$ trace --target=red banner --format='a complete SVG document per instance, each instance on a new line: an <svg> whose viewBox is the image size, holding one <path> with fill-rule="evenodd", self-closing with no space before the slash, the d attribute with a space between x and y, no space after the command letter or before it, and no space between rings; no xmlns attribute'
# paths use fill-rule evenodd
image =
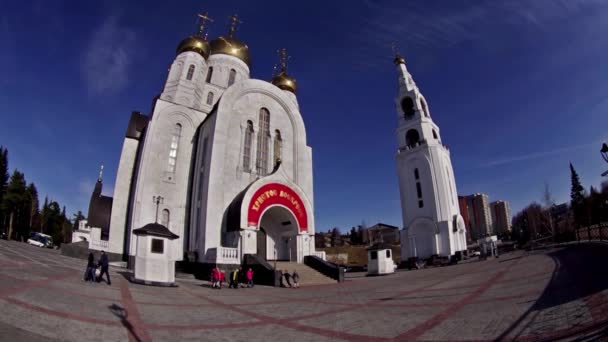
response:
<svg viewBox="0 0 608 342"><path fill-rule="evenodd" d="M261 216L266 209L274 205L281 205L289 209L296 218L300 231L303 232L307 230L307 212L302 200L295 191L285 185L278 183L271 183L263 186L255 192L248 206L248 226L258 226Z"/></svg>

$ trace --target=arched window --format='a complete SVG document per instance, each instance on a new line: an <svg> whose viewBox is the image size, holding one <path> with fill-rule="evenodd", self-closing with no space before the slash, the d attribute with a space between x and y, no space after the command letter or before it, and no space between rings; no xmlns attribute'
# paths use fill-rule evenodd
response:
<svg viewBox="0 0 608 342"><path fill-rule="evenodd" d="M168 209L163 209L161 219L161 225L165 226L165 227L169 228L170 218L170 213Z"/></svg>
<svg viewBox="0 0 608 342"><path fill-rule="evenodd" d="M413 99L410 97L406 97L402 99L401 104L402 109L404 113L404 118L408 119L414 116L415 112L414 103Z"/></svg>
<svg viewBox="0 0 608 342"><path fill-rule="evenodd" d="M426 102L424 98L420 98L421 108L422 106L422 111L423 111L425 116L428 117L429 117L428 109L427 106Z"/></svg>
<svg viewBox="0 0 608 342"><path fill-rule="evenodd" d="M433 136L434 139L438 139L438 136L435 130L433 128L432 132Z"/></svg>
<svg viewBox="0 0 608 342"><path fill-rule="evenodd" d="M236 71L235 69L231 69L229 73L228 86L234 84L236 77Z"/></svg>
<svg viewBox="0 0 608 342"><path fill-rule="evenodd" d="M258 174L263 176L268 173L268 154L270 135L269 128L269 124L270 114L267 108L261 108L259 112L259 127L258 136L257 153L257 157L256 166Z"/></svg>
<svg viewBox="0 0 608 342"><path fill-rule="evenodd" d="M243 161L243 169L248 172L252 171L251 170L251 147L253 136L254 131L253 127L253 123L251 121L247 121L247 126L245 132L244 144Z"/></svg>
<svg viewBox="0 0 608 342"><path fill-rule="evenodd" d="M411 129L407 131L406 136L406 146L411 148L415 147L419 144L420 140L419 132L415 129Z"/></svg>
<svg viewBox="0 0 608 342"><path fill-rule="evenodd" d="M207 98L207 103L208 105L212 105L213 103L214 96L213 92L209 92Z"/></svg>
<svg viewBox="0 0 608 342"><path fill-rule="evenodd" d="M192 63L188 68L187 75L186 79L188 80L192 80L195 69L195 67Z"/></svg>
<svg viewBox="0 0 608 342"><path fill-rule="evenodd" d="M209 83L211 82L213 71L213 67L209 67L208 70L206 78L206 82Z"/></svg>
<svg viewBox="0 0 608 342"><path fill-rule="evenodd" d="M174 131L171 140L167 170L170 174L175 172L176 164L179 142L181 135L182 128L181 124L177 123L174 127Z"/></svg>
<svg viewBox="0 0 608 342"><path fill-rule="evenodd" d="M274 161L275 165L281 158L282 139L281 134L279 130L275 130L274 147Z"/></svg>

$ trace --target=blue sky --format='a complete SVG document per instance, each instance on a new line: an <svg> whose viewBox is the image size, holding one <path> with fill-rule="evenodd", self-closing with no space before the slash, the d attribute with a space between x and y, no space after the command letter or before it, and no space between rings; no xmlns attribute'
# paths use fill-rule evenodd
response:
<svg viewBox="0 0 608 342"><path fill-rule="evenodd" d="M585 187L601 184L600 174L608 167L599 155L601 142L608 139L608 34L608 1L521 1L308 1L297 3L278 1L253 2L211 1L4 1L0 5L0 143L9 148L11 169L17 168L38 185L39 192L65 204L69 213L86 209L100 163L105 165L104 193L111 195L125 130L131 110L149 111L153 97L160 92L178 42L195 30L195 13L207 10L216 21L210 26L210 39L226 32L228 16L237 12L243 21L237 36L249 45L252 56L252 78L270 79L277 48L286 47L293 58L288 69L298 82L298 96L313 153L316 224L317 232L335 226L347 229L364 221L369 225L379 221L402 226L395 162L395 102L397 75L392 62L391 42L396 40L412 74L428 102L432 117L441 129L442 139L450 148L459 194L486 192L492 200L509 200L513 213L533 200L539 201L546 181L557 201L568 201L570 185L568 162L573 162Z"/></svg>

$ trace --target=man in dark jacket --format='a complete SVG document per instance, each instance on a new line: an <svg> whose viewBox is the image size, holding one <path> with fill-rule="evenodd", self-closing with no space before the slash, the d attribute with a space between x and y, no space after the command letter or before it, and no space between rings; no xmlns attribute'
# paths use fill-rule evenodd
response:
<svg viewBox="0 0 608 342"><path fill-rule="evenodd" d="M99 276L97 279L98 282L100 282L104 274L106 275L107 279L107 284L111 286L111 282L110 277L108 272L109 264L108 258L104 251L103 252L102 250L100 259L98 264L101 268L101 271Z"/></svg>

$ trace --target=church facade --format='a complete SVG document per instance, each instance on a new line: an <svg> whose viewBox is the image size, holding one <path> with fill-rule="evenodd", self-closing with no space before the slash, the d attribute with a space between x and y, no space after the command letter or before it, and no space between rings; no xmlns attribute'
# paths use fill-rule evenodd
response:
<svg viewBox="0 0 608 342"><path fill-rule="evenodd" d="M203 20L199 33L186 38L179 45L162 92L155 100L150 114L132 113L123 143L111 208L109 224L108 251L133 259L137 250L137 237L132 230L157 222L179 237L169 242L170 260L182 260L187 253L197 255L197 262L215 264L240 264L245 254L255 254L267 260L286 260L302 262L305 255L315 254L314 243L315 228L313 202L312 151L307 143L306 130L296 95L296 81L287 74L286 51L281 50L281 70L270 82L251 78L249 48L235 37L238 17L233 16L228 34L209 41L204 36L204 16L200 16Z"/></svg>
<svg viewBox="0 0 608 342"><path fill-rule="evenodd" d="M403 58L397 55L394 62L397 68L399 83L399 92L396 98L398 121L398 127L396 131L398 146L396 158L404 230L401 231L401 251L402 261L411 258L427 259L434 255L449 257L466 250L466 230L463 219L460 214L454 175L448 148L443 144L438 126L432 120L427 102L408 71Z"/></svg>

